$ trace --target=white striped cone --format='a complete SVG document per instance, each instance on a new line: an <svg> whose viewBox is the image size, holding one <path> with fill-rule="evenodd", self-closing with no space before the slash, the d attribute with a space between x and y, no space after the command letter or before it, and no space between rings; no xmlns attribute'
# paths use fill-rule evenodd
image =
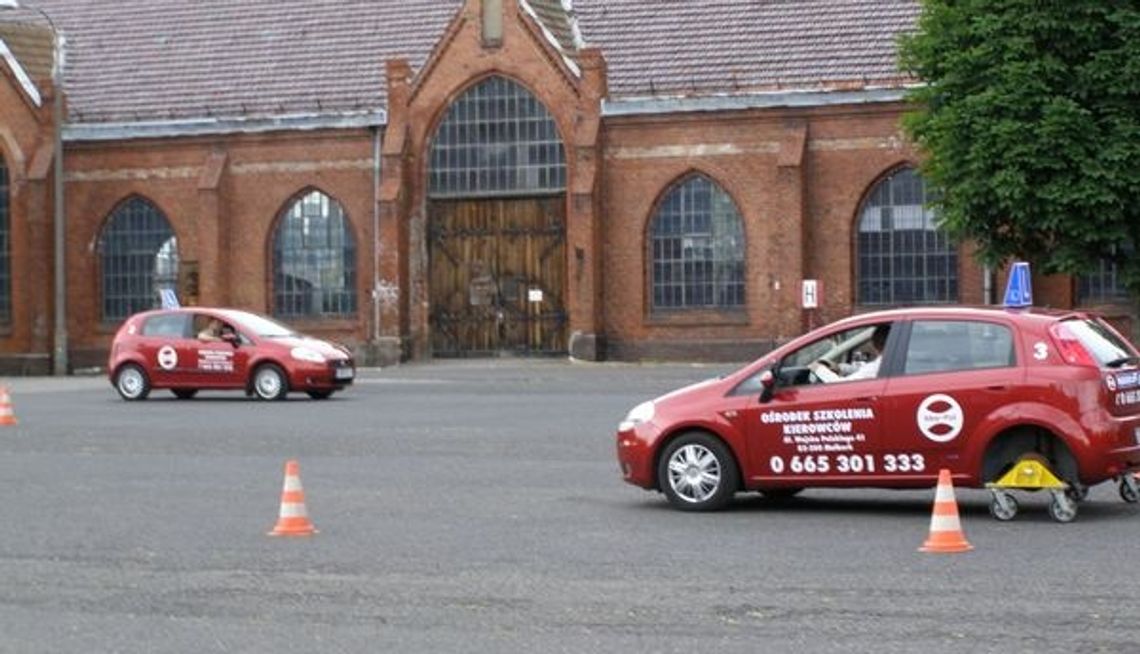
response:
<svg viewBox="0 0 1140 654"><path fill-rule="evenodd" d="M304 493L300 479L299 464L294 459L286 462L284 483L283 487L278 521L275 528L268 534L274 536L306 536L318 533L309 519L305 505Z"/></svg>
<svg viewBox="0 0 1140 654"><path fill-rule="evenodd" d="M974 548L965 538L961 525L949 469L941 469L931 520L929 538L918 551L937 553L954 553L970 551Z"/></svg>

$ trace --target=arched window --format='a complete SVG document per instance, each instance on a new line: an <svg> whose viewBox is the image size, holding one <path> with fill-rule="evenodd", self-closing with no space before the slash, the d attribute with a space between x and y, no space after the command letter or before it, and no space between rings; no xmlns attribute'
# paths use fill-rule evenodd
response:
<svg viewBox="0 0 1140 654"><path fill-rule="evenodd" d="M857 258L856 302L861 305L931 304L954 302L958 300L958 249L937 226L934 212L927 208L925 183L913 168L903 168L879 182L865 201L859 216L856 248Z"/></svg>
<svg viewBox="0 0 1140 654"><path fill-rule="evenodd" d="M652 221L650 235L652 309L660 310L712 308L716 309L740 307L744 304L744 242L742 220L735 203L720 186L702 175L694 175L673 186L663 198Z"/></svg>
<svg viewBox="0 0 1140 654"><path fill-rule="evenodd" d="M1077 278L1077 304L1083 306L1099 304L1122 303L1130 300L1130 295L1119 275L1116 263L1108 259L1101 259L1096 269L1090 274L1082 275Z"/></svg>
<svg viewBox="0 0 1140 654"><path fill-rule="evenodd" d="M433 198L544 194L562 192L566 186L566 170L563 144L550 113L540 101L516 82L500 76L492 76L468 90L450 106L432 141L428 192Z"/></svg>
<svg viewBox="0 0 1140 654"><path fill-rule="evenodd" d="M163 289L176 289L178 266L177 240L165 216L150 202L138 197L132 197L114 210L103 227L98 246L102 263L102 317L105 322L118 322L137 312L157 306L159 302L159 292Z"/></svg>
<svg viewBox="0 0 1140 654"><path fill-rule="evenodd" d="M314 190L303 195L286 210L278 223L274 237L273 258L274 315L286 318L354 315L357 308L355 244L340 204L323 193Z"/></svg>
<svg viewBox="0 0 1140 654"><path fill-rule="evenodd" d="M8 169L4 157L0 154L0 324L7 325L11 323L11 294L10 239L10 190Z"/></svg>

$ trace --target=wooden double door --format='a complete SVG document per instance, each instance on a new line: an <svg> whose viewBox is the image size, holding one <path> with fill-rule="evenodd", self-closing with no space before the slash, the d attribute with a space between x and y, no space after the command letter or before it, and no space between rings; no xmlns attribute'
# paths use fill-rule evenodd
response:
<svg viewBox="0 0 1140 654"><path fill-rule="evenodd" d="M566 274L565 233L565 196L434 201L429 204L430 327L433 355L443 357L499 356L504 354L543 355L567 352L567 315L564 302Z"/></svg>

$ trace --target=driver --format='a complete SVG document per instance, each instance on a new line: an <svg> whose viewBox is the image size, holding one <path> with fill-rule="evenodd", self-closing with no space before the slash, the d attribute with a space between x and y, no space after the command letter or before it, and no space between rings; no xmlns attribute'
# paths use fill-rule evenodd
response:
<svg viewBox="0 0 1140 654"><path fill-rule="evenodd" d="M872 359L843 375L843 367L838 373L833 369L834 363L822 359L810 365L812 371L822 382L829 383L837 381L844 381L870 379L877 376L880 368L882 355L889 334L890 324L882 324L875 327L870 340L870 345L874 354Z"/></svg>

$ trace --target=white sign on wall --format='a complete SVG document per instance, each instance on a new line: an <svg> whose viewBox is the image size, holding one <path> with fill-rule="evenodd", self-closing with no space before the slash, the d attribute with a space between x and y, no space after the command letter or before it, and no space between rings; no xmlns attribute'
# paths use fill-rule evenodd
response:
<svg viewBox="0 0 1140 654"><path fill-rule="evenodd" d="M814 309L819 307L822 299L822 286L817 279L806 279L802 281L801 292L801 304L803 309Z"/></svg>

